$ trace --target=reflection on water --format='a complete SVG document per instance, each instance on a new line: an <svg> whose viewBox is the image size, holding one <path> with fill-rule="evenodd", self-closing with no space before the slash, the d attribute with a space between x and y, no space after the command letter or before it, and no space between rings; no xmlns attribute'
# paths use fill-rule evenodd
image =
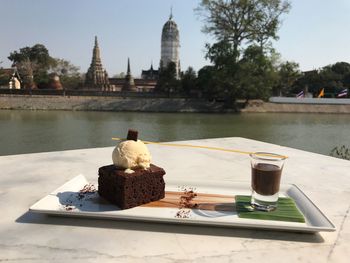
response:
<svg viewBox="0 0 350 263"><path fill-rule="evenodd" d="M121 137L125 136L127 129L132 128L138 129L141 133L141 137L146 140L167 141L223 137L244 137L311 151L328 155L333 147L345 144L349 146L350 140L348 133L350 129L350 115L322 114L280 114L276 113L258 114L196 114L168 113L82 112L60 111L14 111L2 110L0 114L0 155L84 148L111 146L116 142L111 141L111 136Z"/></svg>

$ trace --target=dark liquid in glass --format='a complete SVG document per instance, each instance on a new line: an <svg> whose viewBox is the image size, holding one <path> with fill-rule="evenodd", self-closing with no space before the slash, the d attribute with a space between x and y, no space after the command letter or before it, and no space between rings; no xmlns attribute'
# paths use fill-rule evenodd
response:
<svg viewBox="0 0 350 263"><path fill-rule="evenodd" d="M279 191L281 175L282 170L278 166L271 164L258 163L253 169L252 167L252 189L257 193L261 195L273 195L277 193Z"/></svg>

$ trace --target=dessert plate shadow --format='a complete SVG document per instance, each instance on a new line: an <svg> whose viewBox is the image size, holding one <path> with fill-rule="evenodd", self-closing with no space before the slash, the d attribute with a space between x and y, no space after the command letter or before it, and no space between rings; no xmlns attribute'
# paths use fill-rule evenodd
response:
<svg viewBox="0 0 350 263"><path fill-rule="evenodd" d="M93 188L83 175L79 175L66 183L48 195L44 197L29 208L31 212L70 217L85 217L101 219L119 220L117 219L181 224L203 225L233 228L252 228L315 233L321 231L335 231L335 227L332 223L312 201L295 185L282 185L280 190L281 196L293 198L297 206L304 216L306 221L305 223L239 218L235 210L234 195L250 195L250 183L234 182L217 183L193 182L167 181L166 188L166 195L164 199L130 209L122 210L116 206L109 203L99 196L96 190L98 185ZM197 194L191 203L194 207L190 208L182 207L180 200L185 190L192 190ZM88 189L85 185L89 185Z"/></svg>

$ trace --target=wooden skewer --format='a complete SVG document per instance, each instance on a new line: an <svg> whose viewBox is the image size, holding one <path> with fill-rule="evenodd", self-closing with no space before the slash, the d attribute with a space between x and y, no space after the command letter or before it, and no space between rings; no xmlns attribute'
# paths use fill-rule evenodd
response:
<svg viewBox="0 0 350 263"><path fill-rule="evenodd" d="M289 157L287 156L275 154L261 153L250 152L238 150L222 148L218 147L202 146L198 145L182 144L166 143L158 142L146 141L142 141L146 144L155 144L163 146L178 147L193 148L197 148L204 149L221 151L228 152L243 154L248 154L246 155L253 154L259 156L280 158L285 159ZM123 138L113 137L112 140L118 141L122 140L126 140Z"/></svg>

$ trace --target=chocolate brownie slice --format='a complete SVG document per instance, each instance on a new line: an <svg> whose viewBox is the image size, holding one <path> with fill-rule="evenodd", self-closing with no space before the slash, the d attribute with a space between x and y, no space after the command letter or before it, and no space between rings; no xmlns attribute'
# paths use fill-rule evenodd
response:
<svg viewBox="0 0 350 263"><path fill-rule="evenodd" d="M164 169L151 164L147 170L141 168L135 169L135 173L125 173L125 169L119 168L114 165L110 165L99 168L98 189L99 195L107 200L123 209L131 208L137 206L164 198L165 194L165 183L163 177L165 173Z"/></svg>

